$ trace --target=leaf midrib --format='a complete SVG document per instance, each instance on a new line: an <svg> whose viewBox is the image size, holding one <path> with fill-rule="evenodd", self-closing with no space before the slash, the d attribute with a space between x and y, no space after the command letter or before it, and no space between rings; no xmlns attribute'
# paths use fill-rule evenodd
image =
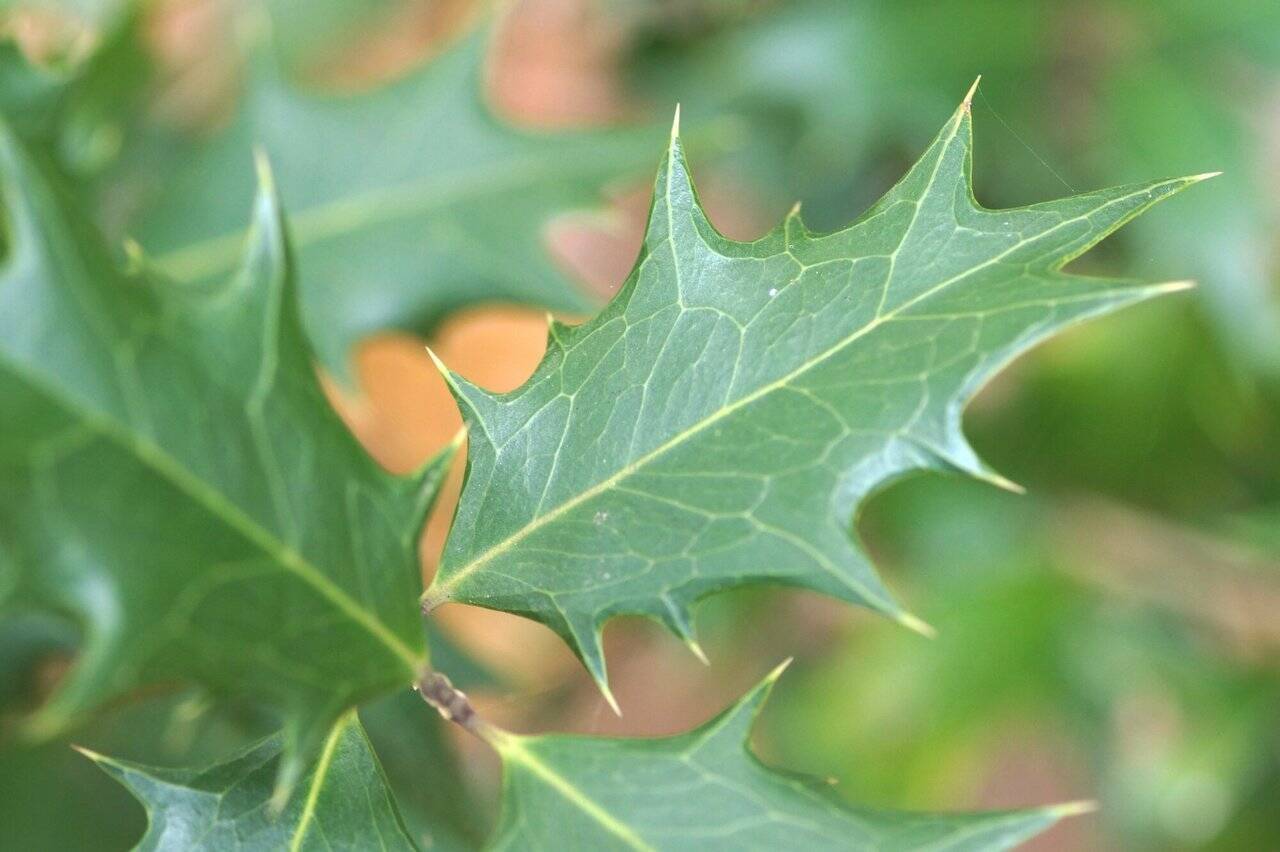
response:
<svg viewBox="0 0 1280 852"><path fill-rule="evenodd" d="M781 377L740 398L678 433L658 447L624 466L608 477L527 523L505 539L493 545L444 579L438 579L423 596L424 603L430 608L450 598L450 591L469 575L511 549L534 532L629 477L651 462L723 419L763 397L788 385L797 378L826 361L854 342L897 317L905 311L964 279L999 262L1012 253L1066 226L1087 218L1098 211L1184 179L1176 178L1143 187L1131 193L1112 199L1085 215L1068 218L1029 239L1020 240L998 254L935 285L884 314L879 314L864 326ZM958 116L945 145L950 146L961 123ZM932 187L938 171L936 166L925 191ZM939 153L939 166L945 156L945 150ZM914 217L903 239L915 222Z"/></svg>
<svg viewBox="0 0 1280 852"><path fill-rule="evenodd" d="M365 629L407 666L409 674L413 677L425 661L394 635L388 627L354 600L297 551L255 521L219 492L209 487L160 447L142 439L132 431L120 427L112 418L100 415L59 390L9 356L3 360L13 376L36 392L60 407L91 430L109 440L184 493L193 501L262 551L284 569L309 585L351 619Z"/></svg>
<svg viewBox="0 0 1280 852"><path fill-rule="evenodd" d="M303 810L293 831L289 848L291 852L298 852L315 817L316 807L320 793L326 780L339 739L352 721L352 714L347 714L334 725L325 741L323 748L309 787Z"/></svg>
<svg viewBox="0 0 1280 852"><path fill-rule="evenodd" d="M510 760L524 767L556 791L569 803L587 815L609 833L617 837L630 848L642 852L657 852L656 848L649 844L632 829L549 765L544 762L534 753L525 747L520 737L505 734L493 743L504 759Z"/></svg>
<svg viewBox="0 0 1280 852"><path fill-rule="evenodd" d="M557 157L549 165L546 157L526 157L504 170L496 171L489 166L447 172L401 187L382 187L291 210L290 227L292 243L299 248L396 219L405 219L483 196L515 191L542 182L557 182L601 172L612 172L636 158L612 155L601 159L589 169L582 168L582 158ZM153 259L159 269L179 279L197 279L230 268L238 254L246 230L238 230L196 240L180 248L160 254ZM593 150L613 147L601 145Z"/></svg>

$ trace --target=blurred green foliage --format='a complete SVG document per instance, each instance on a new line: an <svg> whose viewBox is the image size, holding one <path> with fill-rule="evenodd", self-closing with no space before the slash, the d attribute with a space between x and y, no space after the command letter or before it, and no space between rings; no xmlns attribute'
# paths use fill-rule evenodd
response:
<svg viewBox="0 0 1280 852"><path fill-rule="evenodd" d="M927 643L875 625L851 632L831 653L801 668L796 689L782 693L768 731L784 760L801 770L850 779L841 792L851 797L919 806L926 802L965 806L985 793L1014 801L1036 794L1000 783L1010 764L1060 779L1056 795L1090 795L1100 800L1104 832L1122 848L1269 848L1280 831L1280 819L1271 804L1280 779L1280 688L1274 656L1235 648L1217 632L1180 612L1116 594L1081 575L1080 556L1064 546L1053 504L935 477L907 482L885 494L864 519L863 531L886 546L920 612L939 628L939 639ZM1209 578L1199 593L1214 594Z"/></svg>

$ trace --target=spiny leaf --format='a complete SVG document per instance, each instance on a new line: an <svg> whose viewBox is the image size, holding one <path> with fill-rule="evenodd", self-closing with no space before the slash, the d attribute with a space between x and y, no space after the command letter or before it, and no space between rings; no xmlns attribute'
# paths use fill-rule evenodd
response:
<svg viewBox="0 0 1280 852"><path fill-rule="evenodd" d="M150 825L138 848L142 850L214 850L393 849L414 850L372 747L353 712L344 716L328 733L318 762L303 780L305 795L295 796L282 813L274 813L269 804L283 746L278 735L257 745L227 763L197 771L143 767L88 752L83 752L130 790L146 807Z"/></svg>
<svg viewBox="0 0 1280 852"><path fill-rule="evenodd" d="M351 346L363 335L390 328L423 330L452 308L480 300L508 300L572 311L585 311L591 303L568 283L547 252L544 230L553 216L599 202L602 184L643 168L654 135L646 129L547 134L519 131L497 119L483 99L483 74L491 27L482 27L404 79L370 92L343 95L308 92L291 83L268 55L257 55L234 125L190 157L185 171L165 183L165 193L141 220L136 234L166 271L186 281L222 274L233 265L241 238L239 212L253 185L245 160L250 144L262 144L277 165L280 184L290 203L292 225L300 260L304 322L327 369L346 377Z"/></svg>
<svg viewBox="0 0 1280 852"><path fill-rule="evenodd" d="M1144 268L1178 269L1203 281L1200 304L1217 327L1217 345L1241 359L1244 368L1280 377L1280 310L1273 186L1256 178L1255 163L1265 159L1268 137L1250 129L1251 117L1267 110L1267 86L1223 91L1219 69L1225 55L1271 80L1280 74L1280 3L1185 4L1173 15L1166 5L1118 2L1133 29L1149 36L1127 41L1124 60L1099 67L1091 90L1090 135L1062 134L1063 113L1044 104L1064 96L1051 69L1074 50L1071 40L1056 38L1058 24L1033 5L946 0L875 5L839 0L796 0L787 3L745 4L738 15L708 13L719 25L678 31L672 15L654 13L651 26L664 29L667 37L636 41L633 74L656 103L679 100L702 115L728 109L755 128L738 167L766 194L800 194L810 215L830 221L849 207L849 176L875 170L879 155L912 138L944 83L976 66L999 71L1002 89L989 105L999 125L986 152L1001 162L997 186L1020 193L1105 172L1141 174L1206 161L1226 170L1223 183L1194 203L1138 224L1115 257L1142 261ZM1083 139L1127 141L1079 150Z"/></svg>
<svg viewBox="0 0 1280 852"><path fill-rule="evenodd" d="M779 668L735 705L690 734L654 740L628 740L573 736L518 736L495 730L487 733L504 760L502 813L493 848L628 849L640 850L715 849L999 850L1007 849L1053 825L1060 818L1089 809L1084 803L1018 811L942 815L878 810L843 805L818 782L772 771L760 763L747 746L753 721L783 667Z"/></svg>
<svg viewBox="0 0 1280 852"><path fill-rule="evenodd" d="M70 615L84 626L80 658L54 697L29 721L31 735L50 736L102 701L160 681L190 680L260 700L285 716L281 789L287 789L340 713L360 700L414 680L426 662L423 633L413 600L420 587L415 536L445 468L448 452L411 477L392 477L367 457L323 398L295 312L291 266L274 188L265 180L254 211L254 225L240 273L216 285L183 286L152 276L143 260L122 271L86 224L64 205L11 135L0 127L4 257L0 270L0 613L33 609Z"/></svg>
<svg viewBox="0 0 1280 852"><path fill-rule="evenodd" d="M835 234L810 234L796 211L767 236L749 244L728 240L710 226L694 193L677 132L660 171L640 260L622 291L598 317L573 329L553 322L544 360L529 382L510 394L495 394L448 374L469 429L468 477L439 572L423 603L428 609L448 599L526 614L563 635L607 692L600 628L605 619L620 613L648 614L693 643L691 603L712 592L758 582L802 586L870 607L918 629L928 629L894 602L851 532L853 517L865 497L915 469L956 471L1009 487L980 461L961 432L962 408L978 389L1009 360L1071 323L1187 286L1082 277L1061 272L1062 267L1134 216L1204 176L1131 185L1011 210L985 210L972 198L970 168L971 132L968 97L908 174L859 220Z"/></svg>

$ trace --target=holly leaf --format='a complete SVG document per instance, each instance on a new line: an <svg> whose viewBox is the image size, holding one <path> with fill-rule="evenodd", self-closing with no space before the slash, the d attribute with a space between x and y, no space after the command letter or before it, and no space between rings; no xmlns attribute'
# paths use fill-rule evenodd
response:
<svg viewBox="0 0 1280 852"><path fill-rule="evenodd" d="M679 101L701 116L728 109L754 129L734 166L762 192L803 196L811 220L842 223L858 197L854 176L879 173L889 153L913 137L938 100L939 86L978 66L1002 80L1001 92L988 105L1000 126L990 139L988 185L998 192L1020 195L1101 174L1141 174L1206 162L1226 170L1223 180L1197 203L1139 223L1113 258L1152 275L1176 268L1207 283L1197 295L1216 331L1217 343L1256 376L1280 377L1280 318L1274 196L1269 183L1252 179L1258 162L1266 162L1268 137L1258 134L1248 118L1268 109L1268 85L1236 87L1225 97L1221 83L1225 65L1250 68L1252 79L1274 80L1280 72L1279 3L1184 4L1173 14L1164 6L1122 4L1130 26L1151 36L1127 41L1124 61L1099 67L1089 95L1093 134L1063 134L1060 103L1069 99L1051 70L1075 50L1072 39L1054 38L1058 25L1033 6L951 0L922 4L869 5L830 0L759 4L731 12L732 4L703 0L690 4L702 13L703 27L687 27L655 1L633 37L632 76L655 102ZM1101 138L1135 140L1131 144L1078 147L1079 142Z"/></svg>
<svg viewBox="0 0 1280 852"><path fill-rule="evenodd" d="M427 661L415 600L420 584L415 538L447 464L447 452L407 478L388 475L365 454L324 399L295 311L291 264L274 189L265 173L241 270L225 282L182 286L151 274L143 259L122 270L88 226L66 206L11 135L0 127L4 259L0 269L0 614L41 610L70 617L83 625L82 653L56 693L27 723L28 735L50 737L102 702L161 681L190 681L260 701L284 715L281 791L286 792L341 713L362 699L414 682Z"/></svg>
<svg viewBox="0 0 1280 852"><path fill-rule="evenodd" d="M843 805L826 784L766 768L751 751L748 743L752 725L785 663L731 708L691 733L662 739L614 739L578 736L522 736L491 730L484 732L501 754L504 770L502 811L493 849L561 848L658 850L691 849L729 849L984 850L1005 850L1045 830L1061 818L1092 808L1087 802L1018 811L954 814L930 814L879 810Z"/></svg>
<svg viewBox="0 0 1280 852"><path fill-rule="evenodd" d="M514 392L495 395L445 370L470 432L467 479L445 553L423 606L458 601L525 614L552 627L570 644L608 695L600 632L603 621L622 612L653 616L693 644L690 605L709 593L750 584L773 583L804 587L872 608L919 630L929 629L895 602L850 530L855 513L867 496L914 470L954 471L1009 486L981 462L964 437L960 417L967 401L1008 361L1068 325L1185 286L1084 277L1063 273L1062 267L1137 214L1205 176L1123 186L1015 209L989 210L978 205L971 192L971 93L904 178L853 225L831 234L810 233L796 210L769 234L750 244L726 239L709 224L694 192L677 131L660 171L640 260L620 293L595 319L574 328L552 322L545 358L529 382Z"/></svg>
<svg viewBox="0 0 1280 852"><path fill-rule="evenodd" d="M151 768L120 761L82 750L103 769L127 787L145 806L150 824L137 849L248 850L366 848L416 850L407 833L375 754L354 713L348 713L327 734L319 760L303 780L304 795L296 796L280 814L268 807L283 748L280 736L267 739L226 763L198 771Z"/></svg>
<svg viewBox="0 0 1280 852"><path fill-rule="evenodd" d="M551 134L519 130L500 121L483 100L483 74L490 27L482 27L415 72L391 85L356 94L326 94L299 89L264 50L252 64L248 87L233 125L187 159L186 169L165 182L165 191L134 229L165 271L185 281L223 275L233 266L242 237L239 213L252 191L252 175L246 163L251 144L262 144L278 167L278 180L289 203L302 280L303 317L324 366L347 379L351 346L363 335L392 328L421 332L452 308L483 300L504 300L581 313L592 306L555 265L545 245L545 230L554 216L599 203L601 186L644 167L653 135L636 129Z"/></svg>
<svg viewBox="0 0 1280 852"><path fill-rule="evenodd" d="M404 690L359 708L360 719L375 750L410 835L421 847L433 850L473 850L480 847L490 826L485 805L471 791L466 769L447 735L446 724L422 699L416 691ZM440 671L446 668L433 634L432 665Z"/></svg>
<svg viewBox="0 0 1280 852"><path fill-rule="evenodd" d="M76 191L97 205L95 181L103 180L140 118L140 107L154 71L141 39L138 16L124 13L106 17L104 30L98 39L79 39L79 43L92 40L93 49L84 56L68 56L43 64L30 60L13 34L0 25L0 114L31 148L44 152L67 175L77 180Z"/></svg>

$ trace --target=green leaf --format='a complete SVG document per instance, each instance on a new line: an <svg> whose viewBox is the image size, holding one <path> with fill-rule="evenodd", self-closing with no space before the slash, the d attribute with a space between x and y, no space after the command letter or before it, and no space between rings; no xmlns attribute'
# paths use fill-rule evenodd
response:
<svg viewBox="0 0 1280 852"><path fill-rule="evenodd" d="M0 34L0 106L6 119L20 131L38 131L43 128L52 114L65 84L65 78L54 72L31 63L16 40L9 34Z"/></svg>
<svg viewBox="0 0 1280 852"><path fill-rule="evenodd" d="M716 26L680 31L673 15L653 15L650 36L635 45L632 74L656 102L679 101L700 116L727 109L751 124L747 161L733 167L773 198L801 196L814 222L841 222L860 197L851 178L880 173L887 158L920 129L931 129L939 88L978 68L1001 84L980 109L993 121L986 186L1008 198L1086 180L1089 175L1141 174L1210 164L1226 173L1199 202L1142 223L1127 235L1122 254L1111 259L1152 276L1171 268L1204 282L1197 299L1217 327L1218 344L1254 375L1280 376L1280 346L1275 194L1267 182L1254 179L1258 162L1266 162L1268 135L1258 133L1250 117L1266 111L1280 67L1280 4L1243 0L1215 3L1137 4L1123 0L1103 3L1097 14L1122 16L1141 38L1126 38L1114 61L1094 63L1091 86L1064 85L1055 70L1078 54L1079 45L1033 5L990 0L937 0L926 4L799 0L753 5L746 15L712 17ZM1091 134L1064 134L1064 104L1084 97L1090 102ZM1222 81L1242 66L1258 84L1224 87ZM690 5L710 12L722 4L701 0ZM1125 139L1127 144L1095 145L1097 139Z"/></svg>
<svg viewBox="0 0 1280 852"><path fill-rule="evenodd" d="M473 850L481 845L486 829L485 808L469 789L467 774L446 734L446 722L424 702L416 691L405 690L362 707L358 714L377 753L410 834L422 847L434 850ZM433 666L444 670L438 644L432 642Z"/></svg>
<svg viewBox="0 0 1280 852"><path fill-rule="evenodd" d="M692 642L691 604L708 593L748 584L777 583L805 587L870 607L917 628L928 629L894 602L850 530L863 499L912 470L956 471L1008 486L981 462L964 437L960 420L965 403L1008 361L1069 324L1187 286L1082 277L1061 272L1063 266L1140 212L1204 176L1117 187L1017 209L985 210L971 196L969 102L967 98L922 157L889 193L848 229L824 235L807 232L797 210L772 232L751 244L732 241L713 230L696 199L677 133L660 172L640 261L622 291L599 316L575 328L552 323L545 359L526 385L509 394L492 394L453 374L448 377L469 428L468 474L454 526L426 607L453 600L521 613L548 624L568 641L603 688L607 682L599 629L606 618L626 612L652 616Z"/></svg>
<svg viewBox="0 0 1280 852"><path fill-rule="evenodd" d="M255 699L280 711L285 719L281 790L289 788L338 715L360 700L414 682L427 661L415 597L420 587L416 535L448 461L446 452L411 477L392 477L370 460L326 403L295 313L291 266L274 190L266 180L254 211L254 226L239 274L215 285L181 286L152 275L141 260L121 270L88 226L64 205L11 135L0 129L5 257L0 268L0 613L36 610L67 614L83 625L83 651L60 689L27 724L30 735L50 737L102 702L150 684L185 680Z"/></svg>
<svg viewBox="0 0 1280 852"><path fill-rule="evenodd" d="M0 114L30 147L46 153L66 175L79 179L75 189L82 197L97 201L94 181L101 179L118 157L124 141L139 120L141 103L154 71L140 36L140 24L136 15L118 15L86 56L66 58L46 66L31 62L12 35L0 30Z"/></svg>
<svg viewBox="0 0 1280 852"><path fill-rule="evenodd" d="M198 771L151 768L114 760L85 750L85 754L123 784L145 805L150 825L138 848L143 850L188 849L229 850L288 850L345 848L417 849L407 834L373 750L353 712L344 716L328 733L318 762L303 780L306 796L296 796L280 814L270 808L272 789L283 746L278 735L259 744L229 762Z"/></svg>
<svg viewBox="0 0 1280 852"><path fill-rule="evenodd" d="M1090 809L1083 803L1019 811L945 815L886 811L842 805L821 783L767 769L747 746L752 723L785 664L724 713L691 733L662 739L633 740L572 736L521 736L490 730L485 733L502 756L504 768L502 815L492 847L500 849L730 849L1005 850L1053 825L1060 818Z"/></svg>
<svg viewBox="0 0 1280 852"><path fill-rule="evenodd" d="M567 311L585 311L591 303L568 283L545 246L545 230L553 216L599 202L601 186L619 176L643 170L653 136L648 131L624 130L549 134L515 129L495 117L481 95L490 28L482 27L412 74L388 86L355 95L306 92L285 78L274 60L262 52L251 65L250 84L232 128L189 157L186 170L165 182L165 192L135 229L142 243L158 255L159 266L182 280L196 280L223 274L234 265L241 238L239 212L250 196L253 178L246 161L251 144L263 145L278 168L278 181L289 206L301 273L303 319L325 367L347 378L351 346L364 335L389 328L423 331L450 309L481 300L507 300Z"/></svg>

